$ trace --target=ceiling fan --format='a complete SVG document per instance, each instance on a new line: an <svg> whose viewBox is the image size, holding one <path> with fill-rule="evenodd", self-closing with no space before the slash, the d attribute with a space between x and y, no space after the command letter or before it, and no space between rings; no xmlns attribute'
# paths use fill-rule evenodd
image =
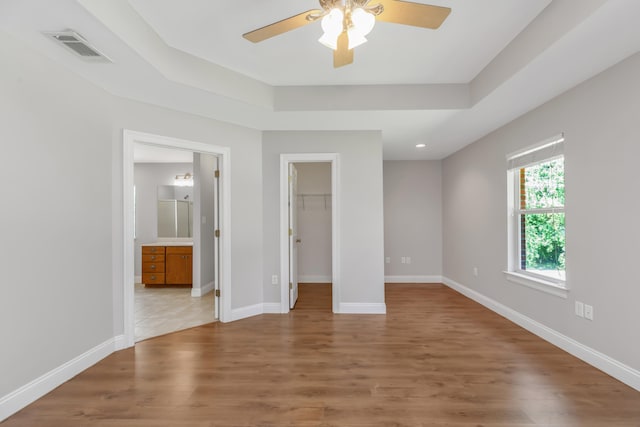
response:
<svg viewBox="0 0 640 427"><path fill-rule="evenodd" d="M437 30L450 13L451 9L447 7L415 3L399 0L318 0L322 9L313 9L307 11L243 34L244 38L252 42L256 43L320 20L324 33L318 42L334 50L334 67L339 67L353 63L353 49L368 40L364 37L373 29L376 20Z"/></svg>

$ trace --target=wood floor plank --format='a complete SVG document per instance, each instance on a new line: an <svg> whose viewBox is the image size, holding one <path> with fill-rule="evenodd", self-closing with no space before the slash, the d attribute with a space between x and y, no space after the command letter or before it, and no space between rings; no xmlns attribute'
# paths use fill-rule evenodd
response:
<svg viewBox="0 0 640 427"><path fill-rule="evenodd" d="M115 353L3 422L2 426L98 426L113 427L182 426L191 427L228 426L444 426L456 427L607 426L640 427L640 393L634 390L440 284L386 285L387 315L332 315L330 285L302 284L297 308L288 315L262 315L227 324L214 323L140 342L136 347Z"/></svg>

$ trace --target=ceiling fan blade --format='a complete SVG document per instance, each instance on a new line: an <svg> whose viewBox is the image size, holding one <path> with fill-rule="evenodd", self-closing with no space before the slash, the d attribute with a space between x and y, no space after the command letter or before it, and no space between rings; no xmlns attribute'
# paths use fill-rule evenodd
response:
<svg viewBox="0 0 640 427"><path fill-rule="evenodd" d="M410 2L399 0L374 0L373 3L381 3L384 7L384 11L376 17L377 20L387 22L407 25L432 29L436 29L440 27L443 22L451 12L451 8Z"/></svg>
<svg viewBox="0 0 640 427"><path fill-rule="evenodd" d="M322 10L313 9L271 24L244 34L243 37L251 42L256 43L284 33L299 28L314 21L306 18L311 14L316 15L323 14Z"/></svg>
<svg viewBox="0 0 640 427"><path fill-rule="evenodd" d="M334 68L341 67L353 63L354 58L354 54L353 49L348 49L349 40L348 39L348 33L344 30L339 36L337 40L337 48L334 52Z"/></svg>

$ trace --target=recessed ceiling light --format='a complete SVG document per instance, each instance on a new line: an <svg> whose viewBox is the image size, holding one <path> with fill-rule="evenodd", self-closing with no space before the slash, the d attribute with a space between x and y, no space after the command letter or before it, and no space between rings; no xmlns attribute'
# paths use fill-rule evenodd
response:
<svg viewBox="0 0 640 427"><path fill-rule="evenodd" d="M416 148L425 148L426 146L426 144L422 143L418 144L416 144Z"/></svg>

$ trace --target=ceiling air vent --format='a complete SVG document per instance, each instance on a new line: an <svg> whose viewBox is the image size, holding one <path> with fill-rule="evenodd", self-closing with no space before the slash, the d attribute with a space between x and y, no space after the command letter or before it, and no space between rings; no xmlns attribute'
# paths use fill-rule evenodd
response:
<svg viewBox="0 0 640 427"><path fill-rule="evenodd" d="M73 31L66 31L62 32L53 32L43 33L47 36L51 38L58 43L64 46L85 60L95 62L112 62L108 57L100 52L94 47L89 44L81 35Z"/></svg>

